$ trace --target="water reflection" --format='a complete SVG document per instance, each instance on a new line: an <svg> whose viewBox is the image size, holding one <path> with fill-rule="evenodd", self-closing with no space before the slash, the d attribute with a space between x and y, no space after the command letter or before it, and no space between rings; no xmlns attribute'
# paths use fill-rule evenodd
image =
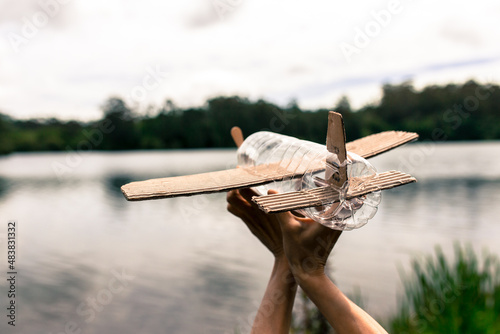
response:
<svg viewBox="0 0 500 334"><path fill-rule="evenodd" d="M270 274L271 257L239 220L226 213L225 194L217 194L141 202L126 202L120 190L121 185L136 180L225 169L234 158L234 151L212 151L100 153L86 155L81 165L63 178L58 178L50 168L52 162L64 159L64 154L42 154L12 155L0 160L0 223L15 218L20 224L21 273L19 302L22 306L21 333L60 333L68 321L73 321L86 333L233 333L236 328L244 326L259 302ZM469 241L478 248L487 247L494 252L500 252L498 241L500 208L500 172L477 170L472 166L452 167L462 161L457 158L452 165L448 161L450 145L438 146L432 166L422 166L417 172L418 183L384 192L381 205L375 218L360 230L344 233L335 250L334 263L336 281L344 291L351 292L356 285L367 299L368 311L382 318L394 310L396 301L395 294L400 284L395 263L407 264L414 253L430 253L436 243L451 248L452 240ZM127 268L136 278L89 322L75 311L78 306L107 287L113 271ZM380 170L397 168L397 158L383 155L374 163ZM493 148L489 143L487 151L500 161L500 143ZM477 146L451 150L467 155L467 150L477 152ZM6 322L0 322L0 332L7 332ZM6 287L3 282L0 286L0 295L4 296Z"/></svg>
<svg viewBox="0 0 500 334"><path fill-rule="evenodd" d="M8 180L6 178L0 177L0 199L8 194L8 193L10 189L10 184Z"/></svg>
<svg viewBox="0 0 500 334"><path fill-rule="evenodd" d="M76 312L78 305L83 302L92 290L97 272L95 268L81 263L74 263L74 259L61 254L49 260L43 260L36 264L24 267L18 277L18 300L21 310L18 315L19 319L16 326L20 333L40 333L40 324L43 324L44 333L51 331L57 332L64 331L65 322L77 320L78 316Z"/></svg>
<svg viewBox="0 0 500 334"><path fill-rule="evenodd" d="M121 186L128 183L132 182L133 178L132 176L128 175L118 174L114 174L116 175L110 175L105 177L103 181L103 182L106 187L107 192L112 196L116 197L120 199L120 201L123 201L123 195L121 191Z"/></svg>

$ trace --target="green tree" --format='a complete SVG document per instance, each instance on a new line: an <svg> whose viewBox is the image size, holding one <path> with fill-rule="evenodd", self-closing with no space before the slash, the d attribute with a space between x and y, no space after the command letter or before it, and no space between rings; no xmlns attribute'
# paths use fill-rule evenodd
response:
<svg viewBox="0 0 500 334"><path fill-rule="evenodd" d="M112 131L104 135L102 147L103 149L112 150L135 149L139 148L139 139L138 132L135 126L134 115L132 111L121 98L113 97L107 100L103 105L102 108L104 115L103 120L109 123L113 129Z"/></svg>

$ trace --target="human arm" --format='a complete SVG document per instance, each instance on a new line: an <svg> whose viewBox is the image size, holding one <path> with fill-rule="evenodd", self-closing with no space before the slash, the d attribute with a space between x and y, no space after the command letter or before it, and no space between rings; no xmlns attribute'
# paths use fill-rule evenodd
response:
<svg viewBox="0 0 500 334"><path fill-rule="evenodd" d="M376 322L372 317L342 293L334 283L324 274L316 276L310 276L301 280L300 285L309 298L318 308L338 334L347 333L387 333L381 325Z"/></svg>
<svg viewBox="0 0 500 334"><path fill-rule="evenodd" d="M272 334L289 333L293 305L296 293L297 285L291 273L288 261L283 250L283 245L281 229L279 221L279 216L266 214L262 211L251 201L251 197L257 194L250 189L242 189L240 190L232 190L227 194L228 211L241 219L255 236L270 250L274 257L274 264L270 279L253 324L252 333Z"/></svg>
<svg viewBox="0 0 500 334"><path fill-rule="evenodd" d="M283 247L288 260L294 277L304 291L322 313L337 333L387 333L384 329L369 315L345 296L325 274L325 267L328 256L341 234L341 231L330 229L308 218L299 218L287 212L278 214L283 236Z"/></svg>

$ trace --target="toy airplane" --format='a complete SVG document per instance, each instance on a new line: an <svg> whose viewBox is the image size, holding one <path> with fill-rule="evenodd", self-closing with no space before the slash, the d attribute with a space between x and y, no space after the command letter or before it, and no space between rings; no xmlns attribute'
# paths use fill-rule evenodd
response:
<svg viewBox="0 0 500 334"><path fill-rule="evenodd" d="M312 170L317 171L326 170L324 179L316 180L317 187L312 189L260 196L256 196L252 199L263 211L270 213L288 211L320 206L330 203L338 202L342 199L337 190L343 188L348 180L348 186L344 194L344 199L357 198L374 192L399 186L417 181L411 175L396 171L391 171L348 179L347 168L344 162L348 160L350 151L364 158L372 157L417 139L418 134L400 131L389 131L365 137L346 144L343 120L340 114L330 111L328 118L328 127L326 145L326 149L332 153L329 158L315 162L305 168L297 167L289 168L293 163L272 163L193 175L154 179L126 184L121 189L127 200L136 201L219 192L262 185L276 181L281 181L293 178L299 178ZM231 134L238 148L244 141L240 128L232 128Z"/></svg>

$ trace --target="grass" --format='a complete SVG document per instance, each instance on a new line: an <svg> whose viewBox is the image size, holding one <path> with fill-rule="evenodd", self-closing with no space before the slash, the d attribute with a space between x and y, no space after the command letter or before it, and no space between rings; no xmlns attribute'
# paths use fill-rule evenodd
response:
<svg viewBox="0 0 500 334"><path fill-rule="evenodd" d="M439 245L435 249L435 254L422 258L417 258L412 261L410 272L406 274L401 271L404 293L400 298L398 310L395 315L391 317L384 327L391 333L398 334L459 334L500 334L500 262L498 257L485 251L480 259L470 245L464 247L455 242L454 251L455 255L453 261L447 259ZM335 332L320 312L300 289L298 299L300 306L300 311L294 313L290 334L330 334ZM357 304L363 308L363 299L359 290L355 290L349 297Z"/></svg>
<svg viewBox="0 0 500 334"><path fill-rule="evenodd" d="M412 260L412 272L408 275L402 274L404 293L401 298L398 312L390 321L389 327L391 333L425 333L466 333L470 334L481 333L500 333L500 264L497 257L485 251L480 262L471 246L462 246L455 244L455 258L453 262L447 260L440 247L436 247L435 256L429 256L421 260Z"/></svg>

